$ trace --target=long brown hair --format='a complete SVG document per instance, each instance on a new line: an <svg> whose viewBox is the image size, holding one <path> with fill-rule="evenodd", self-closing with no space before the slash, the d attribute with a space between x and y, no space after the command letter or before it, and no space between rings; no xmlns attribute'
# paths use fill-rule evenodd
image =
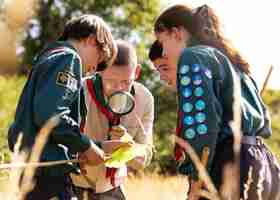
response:
<svg viewBox="0 0 280 200"><path fill-rule="evenodd" d="M248 63L241 55L236 48L233 47L232 43L223 36L221 29L221 25L218 18L213 9L206 5L201 6L195 9L193 9L182 4L178 4L170 7L162 12L156 20L154 27L155 32L169 31L174 27L183 27L201 44L210 46L216 48L226 55L234 66L238 67L242 71L246 73L250 72Z"/></svg>

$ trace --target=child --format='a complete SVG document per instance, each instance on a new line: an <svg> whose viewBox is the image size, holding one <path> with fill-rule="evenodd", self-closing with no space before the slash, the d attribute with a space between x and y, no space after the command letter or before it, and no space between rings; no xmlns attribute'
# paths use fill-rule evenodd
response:
<svg viewBox="0 0 280 200"><path fill-rule="evenodd" d="M154 29L159 45L151 50L156 51L162 51L161 57L153 56L153 62L161 58L166 65L165 70L160 70L160 75L165 77L170 85L177 89L179 103L177 135L186 140L193 148L200 157L205 146L210 149L210 156L206 167L216 187L220 189L222 182L222 174L225 165L234 161L233 144L233 133L229 124L233 119L233 112L234 88L239 79L241 84L241 94L236 93L241 100L241 129L243 136L241 140L240 165L240 199L279 199L280 187L280 168L275 158L262 142L262 138L267 138L271 136L271 129L268 113L262 101L256 85L250 73L250 67L237 50L231 46L221 33L218 18L210 7L206 5L193 9L183 5L175 5L162 12L155 22ZM198 174L191 160L183 158L184 153L178 145L176 149L176 160L184 159L179 167L180 172L190 176L191 185L189 200L197 196L192 191L198 191L197 184ZM149 53L154 56L158 53Z"/></svg>

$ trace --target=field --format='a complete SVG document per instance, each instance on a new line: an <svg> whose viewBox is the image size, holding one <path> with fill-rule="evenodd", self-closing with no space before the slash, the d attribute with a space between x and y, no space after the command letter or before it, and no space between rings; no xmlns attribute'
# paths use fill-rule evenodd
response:
<svg viewBox="0 0 280 200"><path fill-rule="evenodd" d="M186 195L187 185L186 179L182 177L177 176L171 177L165 177L157 175L147 175L140 177L130 177L125 185L125 191L128 200L184 200ZM11 188L4 179L0 179L0 200L8 200L10 194L8 192Z"/></svg>

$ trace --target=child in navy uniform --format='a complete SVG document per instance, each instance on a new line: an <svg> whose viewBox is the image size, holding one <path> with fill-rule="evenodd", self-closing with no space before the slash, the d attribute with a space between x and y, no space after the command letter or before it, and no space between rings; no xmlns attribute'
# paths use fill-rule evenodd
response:
<svg viewBox="0 0 280 200"><path fill-rule="evenodd" d="M96 144L85 135L80 133L80 123L81 119L80 115L81 79L85 72L99 70L106 67L106 63L110 65L116 54L116 45L109 29L105 22L100 18L94 15L83 15L69 21L66 25L63 34L59 40L50 44L35 58L32 69L19 101L17 108L14 122L9 129L8 138L9 146L12 151L19 134L23 133L21 148L31 150L37 135L41 128L51 117L55 115L59 116L60 122L51 132L40 159L42 161L47 161L68 160L73 154L80 153L82 158L90 165L96 165L104 162L104 153ZM27 195L26 199L32 200L56 198L62 200L70 200L72 195L71 192L71 180L68 173L73 172L74 168L72 163L37 169L35 177L36 184L34 189Z"/></svg>
<svg viewBox="0 0 280 200"><path fill-rule="evenodd" d="M222 182L222 175L224 167L227 163L234 161L233 144L233 133L229 124L233 119L234 86L240 80L241 85L239 97L241 98L241 130L243 134L241 141L240 164L240 198L253 200L280 200L280 168L275 157L263 143L261 138L269 138L271 134L270 120L258 89L249 71L249 65L242 57L237 50L233 48L221 33L218 19L211 8L206 5L193 9L183 5L175 5L162 12L156 21L154 27L157 41L152 45L149 56L165 81L172 87L177 90L179 105L177 135L187 141L201 158L204 147L208 147L210 151L208 162L206 167L216 187L220 189ZM191 191L197 191L197 184L198 174L191 160L184 156L185 152L177 145L174 152L177 160L185 159L179 167L180 172L189 176L191 180ZM193 198L196 194L189 193L189 199Z"/></svg>

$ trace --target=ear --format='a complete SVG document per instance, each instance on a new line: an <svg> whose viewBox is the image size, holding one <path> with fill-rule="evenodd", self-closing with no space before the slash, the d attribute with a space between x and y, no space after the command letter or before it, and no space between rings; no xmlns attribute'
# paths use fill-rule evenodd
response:
<svg viewBox="0 0 280 200"><path fill-rule="evenodd" d="M173 27L171 31L172 31L172 33L175 38L176 39L180 41L184 39L184 35L183 28L179 27Z"/></svg>
<svg viewBox="0 0 280 200"><path fill-rule="evenodd" d="M135 78L136 80L139 79L139 78L141 74L141 65L139 64L137 64L135 71Z"/></svg>
<svg viewBox="0 0 280 200"><path fill-rule="evenodd" d="M97 44L96 39L96 37L94 36L90 36L86 39L86 43L94 46Z"/></svg>

